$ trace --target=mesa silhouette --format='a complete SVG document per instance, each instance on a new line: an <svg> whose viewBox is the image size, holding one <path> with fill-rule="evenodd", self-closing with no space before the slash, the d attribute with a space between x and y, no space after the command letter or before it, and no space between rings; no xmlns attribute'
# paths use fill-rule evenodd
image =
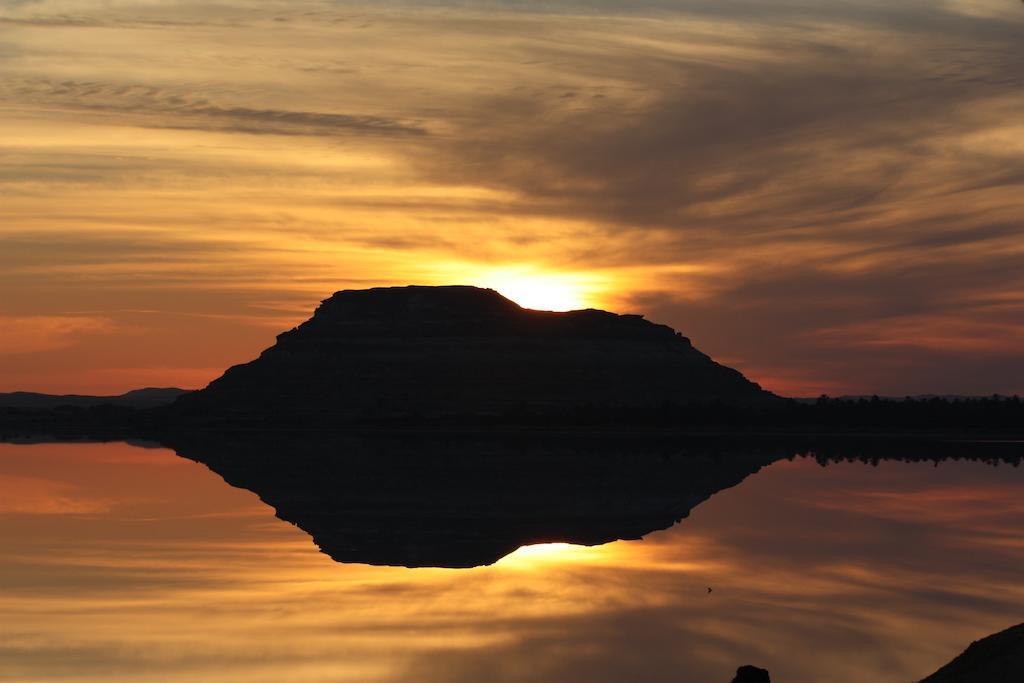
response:
<svg viewBox="0 0 1024 683"><path fill-rule="evenodd" d="M310 320L278 336L275 344L254 361L233 367L202 390L178 398L169 412L189 422L275 424L320 426L367 420L406 420L515 415L567 415L597 409L645 409L704 400L747 405L779 400L734 370L714 362L673 329L644 320L641 315L622 315L591 309L560 313L524 309L492 290L465 286L409 286L340 291L322 303Z"/></svg>
<svg viewBox="0 0 1024 683"><path fill-rule="evenodd" d="M870 398L799 400L780 398L695 349L683 335L635 315L622 315L591 309L559 313L524 309L494 291L464 286L429 287L412 286L341 291L324 301L309 321L278 336L277 343L251 362L231 368L202 391L145 390L120 397L46 396L21 393L0 396L0 437L59 434L67 438L158 438L162 433L184 429L408 427L500 427L591 430L642 430L653 428L689 432L824 434L944 434L961 438L1020 439L1024 434L1024 402L1018 396L978 398L919 397L902 400Z"/></svg>

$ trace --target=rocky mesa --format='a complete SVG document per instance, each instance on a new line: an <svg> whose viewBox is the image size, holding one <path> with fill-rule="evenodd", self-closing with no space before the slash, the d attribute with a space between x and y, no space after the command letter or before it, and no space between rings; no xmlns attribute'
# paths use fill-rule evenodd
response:
<svg viewBox="0 0 1024 683"><path fill-rule="evenodd" d="M311 319L277 337L276 343L253 361L232 367L204 389L178 398L172 409L181 416L201 420L275 421L319 425L378 419L422 419L518 415L570 415L578 411L653 408L697 402L768 403L777 398L733 369L720 365L693 347L688 339L669 327L649 322L639 315L621 315L592 309L564 312L526 310L493 290L466 286L409 286L340 291L321 303Z"/></svg>

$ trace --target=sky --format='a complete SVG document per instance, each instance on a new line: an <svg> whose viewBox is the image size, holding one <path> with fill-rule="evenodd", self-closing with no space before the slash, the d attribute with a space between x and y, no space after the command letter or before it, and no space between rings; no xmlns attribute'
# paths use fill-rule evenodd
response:
<svg viewBox="0 0 1024 683"><path fill-rule="evenodd" d="M0 0L0 391L115 393L142 386L201 387L231 365L251 359L337 289L399 284L474 284L498 289L523 305L559 309L587 307L642 313L691 337L697 347L781 395L1024 393L1024 28L1024 4L1013 0L656 0L349 2L344 1Z"/></svg>

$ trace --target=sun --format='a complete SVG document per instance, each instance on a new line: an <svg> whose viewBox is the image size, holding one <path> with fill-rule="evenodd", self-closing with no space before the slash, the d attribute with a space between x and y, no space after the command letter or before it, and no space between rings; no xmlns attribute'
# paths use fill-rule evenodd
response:
<svg viewBox="0 0 1024 683"><path fill-rule="evenodd" d="M583 297L570 286L560 283L555 283L535 281L518 281L494 286L498 291L524 308L551 311L566 311L586 308Z"/></svg>
<svg viewBox="0 0 1024 683"><path fill-rule="evenodd" d="M584 309L594 305L592 301L594 285L587 277L572 273L547 273L525 268L496 270L486 273L477 280L477 285L494 289L526 309L551 311L564 311Z"/></svg>

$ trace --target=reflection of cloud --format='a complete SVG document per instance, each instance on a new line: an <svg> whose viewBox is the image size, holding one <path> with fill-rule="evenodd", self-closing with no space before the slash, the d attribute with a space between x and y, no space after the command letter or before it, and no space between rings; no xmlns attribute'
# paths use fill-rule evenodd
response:
<svg viewBox="0 0 1024 683"><path fill-rule="evenodd" d="M75 521L58 515L1 518L4 636L0 651L0 673L10 679L129 683L159 670L162 681L229 680L465 683L483 680L507 683L727 681L738 664L756 661L784 681L848 683L915 679L950 659L971 640L1011 624L1024 604L1018 573L1024 547L1007 541L1019 537L1021 472L966 462L853 464L818 466L811 460L781 461L703 503L674 528L637 540L592 548L548 546L475 570L412 569L333 564L298 529L279 521L249 492L230 488L202 466L157 449L142 454L122 444L43 444L0 447L0 483L43 475L119 502L117 507ZM988 512L982 510L984 491L993 492Z"/></svg>
<svg viewBox="0 0 1024 683"><path fill-rule="evenodd" d="M998 19L1008 19L1019 18L1022 9L1019 2L999 0L943 0L943 6L953 12L963 14L970 17L978 17Z"/></svg>
<svg viewBox="0 0 1024 683"><path fill-rule="evenodd" d="M978 463L883 463L875 469L860 463L818 467L808 460L776 463L733 490L720 492L676 527L638 543L619 543L596 549L621 561L604 566L591 564L579 573L594 599L587 614L566 613L515 622L513 641L485 648L427 654L408 669L433 681L460 683L488 678L506 683L523 681L728 680L728 668L750 660L767 666L777 678L794 681L819 681L826 670L830 681L853 683L866 680L915 679L958 653L963 643L1012 623L1024 599L1015 576L1023 547L1005 542L1016 535L1013 521L1020 516L1019 478ZM562 596L575 573L550 568L548 594ZM694 558L713 561L710 567L685 563ZM702 594L704 584L716 587L712 595ZM996 492L985 510L985 493ZM963 631L959 641L950 629Z"/></svg>
<svg viewBox="0 0 1024 683"><path fill-rule="evenodd" d="M77 490L75 486L67 482L33 477L5 475L0 478L0 514L35 515L93 514L110 511L114 501L94 497L86 493Z"/></svg>
<svg viewBox="0 0 1024 683"><path fill-rule="evenodd" d="M972 489L962 486L931 487L925 490L911 491L859 490L845 492L840 499L826 499L812 495L807 503L818 507L855 512L861 515L875 516L887 519L922 523L931 522L959 523L967 526L992 518L999 520L1024 515L1024 503L1016 487L997 487L988 485Z"/></svg>

